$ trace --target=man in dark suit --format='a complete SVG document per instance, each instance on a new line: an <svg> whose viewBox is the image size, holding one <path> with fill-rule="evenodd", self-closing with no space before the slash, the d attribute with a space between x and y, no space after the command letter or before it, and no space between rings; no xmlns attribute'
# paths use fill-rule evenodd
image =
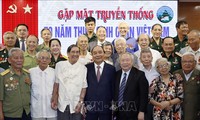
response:
<svg viewBox="0 0 200 120"><path fill-rule="evenodd" d="M178 80L179 80L183 81L183 85L184 95L182 104L183 110L183 120L200 120L200 83L200 71L195 68L196 66L197 61L195 60L195 56L194 54L190 52L185 52L187 53L184 53L181 59L182 69L180 70L175 71L174 73Z"/></svg>
<svg viewBox="0 0 200 120"><path fill-rule="evenodd" d="M115 72L116 74L115 68L111 65L104 62L104 52L102 47L100 46L95 46L91 51L94 62L90 63L86 65L87 69L87 77L88 87L86 92L85 101L87 112L86 116L86 120L112 120L112 116L111 105L113 98L114 90Z"/></svg>
<svg viewBox="0 0 200 120"><path fill-rule="evenodd" d="M120 63L122 70L117 71L117 73L115 85L115 91L114 100L116 101L114 109L115 107L114 118L115 116L117 120L144 120L144 114L146 110L148 101L148 91L149 87L148 82L145 76L144 72L141 71L133 67L133 66L134 59L131 53L127 53L127 52L121 55L119 61L120 59Z"/></svg>
<svg viewBox="0 0 200 120"><path fill-rule="evenodd" d="M17 37L16 44L15 42L15 47L19 47L20 48L24 51L26 50L26 46L25 42L27 38L29 33L28 30L28 26L25 24L18 24L15 30Z"/></svg>
<svg viewBox="0 0 200 120"><path fill-rule="evenodd" d="M104 43L111 43L107 41L106 40L106 28L103 26L99 26L97 29L96 36L97 34L97 39L91 42L89 42L89 48L88 48L90 52L91 52L91 51L96 45L103 46Z"/></svg>

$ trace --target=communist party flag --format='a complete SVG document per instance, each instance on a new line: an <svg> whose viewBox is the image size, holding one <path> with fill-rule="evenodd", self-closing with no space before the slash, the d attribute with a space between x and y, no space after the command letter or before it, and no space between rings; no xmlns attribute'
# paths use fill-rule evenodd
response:
<svg viewBox="0 0 200 120"><path fill-rule="evenodd" d="M32 34L37 35L38 33L38 0L2 0L2 35L7 31L14 31L14 30L17 25L22 23L28 25L29 29L29 34ZM3 44L3 41L2 42Z"/></svg>

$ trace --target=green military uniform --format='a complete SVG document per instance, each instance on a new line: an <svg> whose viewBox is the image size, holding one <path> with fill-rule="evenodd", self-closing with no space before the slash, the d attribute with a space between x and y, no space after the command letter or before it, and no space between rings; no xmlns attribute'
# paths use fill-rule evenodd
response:
<svg viewBox="0 0 200 120"><path fill-rule="evenodd" d="M19 118L23 117L22 116L23 111L24 109L27 115L30 113L30 77L28 72L26 69L22 69L22 71L21 75L17 75L12 68L11 66L10 68L6 70L0 74L0 99L3 103L3 112L5 117Z"/></svg>
<svg viewBox="0 0 200 120"><path fill-rule="evenodd" d="M7 69L8 69L10 65L8 61L8 50L6 48L2 50L0 50L0 67L6 70Z"/></svg>
<svg viewBox="0 0 200 120"><path fill-rule="evenodd" d="M36 51L38 51L38 52L42 50L45 50L50 51L50 50L49 46L47 46L43 43L39 45L38 44Z"/></svg>
<svg viewBox="0 0 200 120"><path fill-rule="evenodd" d="M173 51L178 52L182 49L181 48L187 47L185 46L188 46L188 39L186 35L181 42L178 37L179 36L177 36L173 38L174 40L175 46L175 50Z"/></svg>
<svg viewBox="0 0 200 120"><path fill-rule="evenodd" d="M185 75L184 75L182 70L179 70L174 73L176 77L180 79L180 75L181 76L183 81L184 97L182 105L183 107L183 115L184 119L182 120L199 120L200 118L200 87L200 71L196 69L195 68L187 82L186 78L185 80Z"/></svg>
<svg viewBox="0 0 200 120"><path fill-rule="evenodd" d="M97 37L95 33L94 32L91 38L89 38L87 33L83 35L87 36L88 40L88 42L91 42L97 40Z"/></svg>
<svg viewBox="0 0 200 120"><path fill-rule="evenodd" d="M179 53L175 52L177 53L172 53L168 58L164 52L160 55L162 55L162 57L167 58L168 61L171 62L171 68L170 72L173 73L173 72L182 68L181 65L181 55L180 57Z"/></svg>
<svg viewBox="0 0 200 120"><path fill-rule="evenodd" d="M154 39L153 40L153 36L150 41L149 47L156 50L160 52L162 52L163 48L162 50L162 39L160 38L159 42L159 46Z"/></svg>
<svg viewBox="0 0 200 120"><path fill-rule="evenodd" d="M34 56L30 55L26 50L24 53L24 60L23 67L28 70L31 68L38 66L37 65L36 56Z"/></svg>
<svg viewBox="0 0 200 120"><path fill-rule="evenodd" d="M61 61L63 61L67 60L67 58L61 54L60 54L57 59L57 61L55 59L53 55L52 54L50 65L49 63L49 67L55 68L57 62Z"/></svg>

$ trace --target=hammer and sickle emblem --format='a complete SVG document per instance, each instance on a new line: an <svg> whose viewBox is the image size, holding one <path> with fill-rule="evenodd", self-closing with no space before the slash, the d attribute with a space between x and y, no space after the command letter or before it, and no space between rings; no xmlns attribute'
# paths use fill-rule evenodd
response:
<svg viewBox="0 0 200 120"><path fill-rule="evenodd" d="M7 13L17 13L17 6L15 4L11 4L13 5L10 5L8 11L7 9Z"/></svg>

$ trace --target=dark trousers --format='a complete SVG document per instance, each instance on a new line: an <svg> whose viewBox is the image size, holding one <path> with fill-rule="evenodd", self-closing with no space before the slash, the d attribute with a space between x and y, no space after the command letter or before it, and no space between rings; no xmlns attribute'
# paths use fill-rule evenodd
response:
<svg viewBox="0 0 200 120"><path fill-rule="evenodd" d="M153 105L149 103L147 106L147 112L145 114L145 120L153 120Z"/></svg>
<svg viewBox="0 0 200 120"><path fill-rule="evenodd" d="M112 120L112 113L110 112L106 113L98 112L88 112L86 115L86 116L85 120Z"/></svg>
<svg viewBox="0 0 200 120"><path fill-rule="evenodd" d="M80 113L75 113L71 114L70 111L69 105L68 105L65 110L64 113L58 110L57 120L82 120L83 118L82 114Z"/></svg>
<svg viewBox="0 0 200 120"><path fill-rule="evenodd" d="M123 107L119 107L114 113L114 120L138 120L138 112L136 111L129 113L130 111L127 110Z"/></svg>
<svg viewBox="0 0 200 120"><path fill-rule="evenodd" d="M8 117L4 117L4 120L31 120L31 117L30 113L27 115L24 109L22 116L22 118L14 118Z"/></svg>

